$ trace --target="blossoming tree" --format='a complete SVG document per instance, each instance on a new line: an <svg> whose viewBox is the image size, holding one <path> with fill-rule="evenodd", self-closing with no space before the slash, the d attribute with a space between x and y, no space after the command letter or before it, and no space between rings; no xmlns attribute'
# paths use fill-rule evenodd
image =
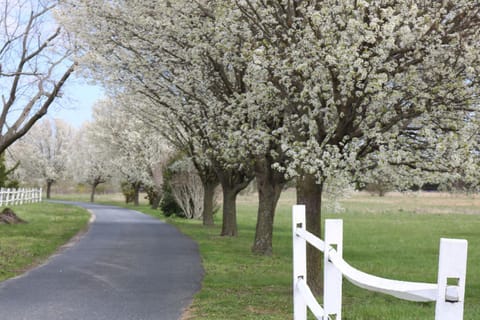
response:
<svg viewBox="0 0 480 320"><path fill-rule="evenodd" d="M157 194L161 194L163 179L161 172L171 156L171 149L161 135L158 134L154 128L148 126L131 114L126 106L137 102L130 96L118 95L114 98L99 102L94 109L94 120L89 129L89 134L92 138L93 143L99 143L105 147L104 151L109 157L109 161L118 173L131 184L135 192L134 203L138 205L139 187L151 187L155 189Z"/></svg>
<svg viewBox="0 0 480 320"><path fill-rule="evenodd" d="M74 133L74 129L68 124L60 119L55 119L51 120L47 118L38 122L27 134L8 149L12 158L19 162L21 171L23 172L23 180L39 180L42 184L46 184L46 196L48 200L51 195L51 188L54 183L68 175L67 168L70 146Z"/></svg>
<svg viewBox="0 0 480 320"><path fill-rule="evenodd" d="M73 179L77 183L85 183L90 186L90 202L94 203L97 188L100 184L108 182L114 175L114 169L111 163L111 155L108 151L110 148L101 141L96 140L94 136L90 134L92 123L88 122L83 124L74 136L70 145L67 166Z"/></svg>
<svg viewBox="0 0 480 320"><path fill-rule="evenodd" d="M462 166L464 157L468 154L469 139L476 131L475 119L478 114L478 96L480 49L480 2L467 0L453 1L389 1L381 0L268 1L238 0L232 7L242 17L231 24L247 24L251 35L243 44L253 52L248 76L250 85L243 99L262 106L273 106L265 111L281 115L282 123L278 129L268 133L281 140L281 147L287 158L286 165L279 163L275 167L289 177L295 177L298 182L298 202L307 204L307 226L314 233L320 234L320 207L323 182L330 177L351 177L360 174L379 164L395 165L402 170L412 170L418 174L425 172L449 172ZM320 279L315 277L320 257L309 251L308 264L314 287L318 288Z"/></svg>

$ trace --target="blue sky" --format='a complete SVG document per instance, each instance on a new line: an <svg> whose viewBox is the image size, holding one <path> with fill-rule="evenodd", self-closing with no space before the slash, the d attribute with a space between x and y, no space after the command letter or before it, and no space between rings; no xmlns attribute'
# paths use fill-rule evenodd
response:
<svg viewBox="0 0 480 320"><path fill-rule="evenodd" d="M95 103L95 102L104 97L105 93L102 87L88 83L84 80L76 78L78 79L69 79L63 90L63 95L58 104L56 104L49 109L47 116L51 118L58 118L62 119L73 126L78 128L86 121L90 121L92 117L92 107Z"/></svg>

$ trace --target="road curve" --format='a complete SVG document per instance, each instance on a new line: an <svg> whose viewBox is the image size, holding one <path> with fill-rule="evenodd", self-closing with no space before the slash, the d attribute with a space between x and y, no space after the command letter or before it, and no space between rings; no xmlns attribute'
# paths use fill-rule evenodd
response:
<svg viewBox="0 0 480 320"><path fill-rule="evenodd" d="M90 210L96 218L87 232L78 243L51 258L47 263L30 271L23 276L0 283L0 320L169 320L179 319L184 309L190 303L193 296L200 288L203 271L197 245L192 240L178 232L176 228L151 217L135 211L116 207L82 203L71 203Z"/></svg>

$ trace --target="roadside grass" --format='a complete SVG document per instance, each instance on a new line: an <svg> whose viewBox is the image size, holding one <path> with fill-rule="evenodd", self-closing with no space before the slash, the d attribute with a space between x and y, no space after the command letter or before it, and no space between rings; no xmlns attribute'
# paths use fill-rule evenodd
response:
<svg viewBox="0 0 480 320"><path fill-rule="evenodd" d="M120 193L110 193L106 194L101 192L100 194L96 194L94 199L96 203L103 204L101 203L106 203L119 205L123 202L124 204L124 196ZM86 193L64 194L58 193L52 195L52 199L57 200L69 201L90 202L90 194ZM142 194L140 198L140 203L143 204L147 203L145 199L146 194Z"/></svg>
<svg viewBox="0 0 480 320"><path fill-rule="evenodd" d="M468 239L469 246L466 297L464 320L480 319L480 214L480 201L479 197L455 196L440 194L394 194L380 198L360 193L342 202L346 212L339 214L325 214L325 218L344 219L344 257L351 265L363 271L379 276L400 280L436 283L438 260L439 241L441 237ZM202 290L197 294L189 311L190 319L292 319L291 207L294 197L292 192L286 192L281 199L275 222L274 252L271 257L254 256L250 251L255 229L256 213L255 196L240 196L238 211L239 237L235 238L223 238L219 236L221 223L219 215L216 216L216 227L203 228L199 221L170 218L166 220L198 242L206 271ZM356 287L345 280L343 290L343 320L417 320L434 319L434 303L419 303L404 301L382 294L370 292ZM141 206L140 210L164 219L160 212Z"/></svg>
<svg viewBox="0 0 480 320"><path fill-rule="evenodd" d="M452 238L463 238L469 240L467 280L464 320L480 319L480 197L432 193L410 194L390 194L381 198L359 193L342 202L345 211L339 214L325 213L324 218L344 219L344 257L353 266L363 271L379 276L401 280L436 283L437 274L439 241L441 237ZM198 242L202 257L205 273L202 290L196 295L186 319L212 320L217 319L292 319L291 207L295 198L293 191L286 191L280 200L275 220L274 253L269 257L254 256L249 250L254 238L256 218L256 197L252 195L240 196L238 203L238 218L239 236L235 238L220 237L221 220L220 214L216 214L214 227L204 228L199 221L167 217L167 221ZM423 320L434 319L434 303L419 303L404 301L382 294L370 292L356 287L345 280L343 288L343 320ZM160 211L150 209L145 203L138 207L128 207L164 219ZM108 199L100 202L113 204ZM119 201L116 205L127 206Z"/></svg>
<svg viewBox="0 0 480 320"><path fill-rule="evenodd" d="M0 281L16 276L24 272L30 268L43 262L61 246L67 242L76 234L81 230L85 228L90 215L83 209L76 207L51 203L43 202L34 204L27 204L11 207L17 215L28 222L27 224L9 225L4 225L0 224Z"/></svg>

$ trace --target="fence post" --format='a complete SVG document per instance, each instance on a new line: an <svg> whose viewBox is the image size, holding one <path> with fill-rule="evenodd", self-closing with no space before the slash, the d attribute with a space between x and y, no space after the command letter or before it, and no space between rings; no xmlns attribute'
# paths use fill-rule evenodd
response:
<svg viewBox="0 0 480 320"><path fill-rule="evenodd" d="M8 198L9 194L8 193L8 189L4 188L2 189L3 195L2 197L4 201L3 202L4 205L8 205Z"/></svg>
<svg viewBox="0 0 480 320"><path fill-rule="evenodd" d="M467 261L467 256L468 244L467 240L453 239L448 239L442 238L440 241L439 266L438 275L438 294L436 303L435 320L463 320L464 300Z"/></svg>
<svg viewBox="0 0 480 320"><path fill-rule="evenodd" d="M325 242L324 265L324 301L325 319L330 319L341 320L342 289L342 272L336 268L330 260L328 253L329 247L334 248L341 258L343 254L343 221L340 219L325 219Z"/></svg>
<svg viewBox="0 0 480 320"><path fill-rule="evenodd" d="M306 240L296 235L296 228L306 229L305 205L294 205L292 212L293 246L293 288L294 310L294 320L307 320L307 305L297 287L297 282L299 278L303 278L307 282L306 253Z"/></svg>

